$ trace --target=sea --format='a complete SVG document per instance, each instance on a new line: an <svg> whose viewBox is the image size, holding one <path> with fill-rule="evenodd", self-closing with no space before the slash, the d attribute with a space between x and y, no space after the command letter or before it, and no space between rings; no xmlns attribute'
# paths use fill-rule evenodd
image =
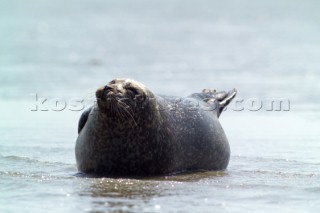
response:
<svg viewBox="0 0 320 213"><path fill-rule="evenodd" d="M258 213L271 212L291 213L319 212L320 206L320 2L316 0L176 0L54 0L0 0L0 213L85 212L215 212ZM230 143L231 157L227 170L189 173L145 178L130 178L84 177L78 175L74 152L79 117L83 110L93 105L95 90L115 78L131 78L144 84L154 93L184 97L207 88L227 91L236 88L238 93L236 98L219 118Z"/></svg>

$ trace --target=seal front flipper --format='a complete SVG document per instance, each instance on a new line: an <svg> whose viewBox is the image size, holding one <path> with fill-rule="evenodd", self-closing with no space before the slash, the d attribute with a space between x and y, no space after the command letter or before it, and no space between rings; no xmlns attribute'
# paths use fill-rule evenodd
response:
<svg viewBox="0 0 320 213"><path fill-rule="evenodd" d="M88 119L88 117L92 109L92 107L89 108L83 112L80 118L78 125L78 133L79 135L81 131L85 125Z"/></svg>

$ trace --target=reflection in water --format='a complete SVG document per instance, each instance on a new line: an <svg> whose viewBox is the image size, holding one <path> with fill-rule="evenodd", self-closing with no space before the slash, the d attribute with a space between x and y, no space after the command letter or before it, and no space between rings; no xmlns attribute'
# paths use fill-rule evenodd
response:
<svg viewBox="0 0 320 213"><path fill-rule="evenodd" d="M296 194L307 192L319 193L318 188L306 188L305 183L306 179L311 185L320 180L318 175L312 174L298 174L282 171L276 172L269 168L256 170L249 165L244 170L233 167L229 171L223 172L202 172L169 176L139 179L134 179L92 178L84 178L91 182L78 195L92 198L91 208L93 212L98 211L132 212L151 211L151 212L175 208L182 209L187 212L190 208L195 210L200 206L204 209L216 208L222 211L234 209L238 202L251 202L280 204L289 198L293 203L297 198ZM232 160L240 164L248 162L248 159L244 160L240 158ZM237 200L229 200L230 195L236 193L237 195ZM260 165L267 167L270 162L264 162L260 160ZM253 161L259 161L259 159L249 159ZM288 169L290 165L295 163L289 162ZM292 194L288 197L288 191ZM185 205L190 205L187 209ZM296 184L295 188L291 187ZM277 178L277 182L273 181Z"/></svg>
<svg viewBox="0 0 320 213"><path fill-rule="evenodd" d="M123 209L130 210L135 210L140 209L143 204L153 203L154 198L176 196L176 195L192 193L194 190L187 191L185 186L195 183L195 188L199 181L205 182L206 181L216 181L216 184L222 178L229 174L226 172L214 172L206 172L188 173L176 175L158 177L134 179L114 178L84 178L91 182L91 184L84 188L79 194L81 196L89 196L94 198L92 204L94 209L123 210ZM156 204L153 206L155 209L159 208L160 204Z"/></svg>

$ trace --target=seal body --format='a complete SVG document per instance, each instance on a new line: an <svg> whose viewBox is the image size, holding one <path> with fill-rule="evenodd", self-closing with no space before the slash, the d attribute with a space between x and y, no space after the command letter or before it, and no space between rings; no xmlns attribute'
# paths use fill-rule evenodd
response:
<svg viewBox="0 0 320 213"><path fill-rule="evenodd" d="M188 171L209 170L223 170L227 167L230 156L230 150L228 141L218 119L224 107L234 98L236 91L218 93L210 90L205 90L185 98L155 95L140 83L127 79L117 79L98 89L96 93L98 103L86 110L80 118L75 151L78 170L83 173L107 176L141 176L170 174Z"/></svg>

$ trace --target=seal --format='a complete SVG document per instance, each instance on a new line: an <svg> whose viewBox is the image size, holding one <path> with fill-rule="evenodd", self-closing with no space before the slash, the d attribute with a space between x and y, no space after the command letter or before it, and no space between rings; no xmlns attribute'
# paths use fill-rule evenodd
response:
<svg viewBox="0 0 320 213"><path fill-rule="evenodd" d="M228 141L218 119L224 109L231 101L237 93L235 89L228 92L218 92L214 90L207 89L184 98L153 94L145 85L130 79L115 79L96 91L97 102L83 113L79 121L78 130L78 136L75 148L76 161L79 172L92 175L127 177L132 176L150 176L179 173L189 171L216 170L223 170L227 168L230 156L230 149Z"/></svg>

